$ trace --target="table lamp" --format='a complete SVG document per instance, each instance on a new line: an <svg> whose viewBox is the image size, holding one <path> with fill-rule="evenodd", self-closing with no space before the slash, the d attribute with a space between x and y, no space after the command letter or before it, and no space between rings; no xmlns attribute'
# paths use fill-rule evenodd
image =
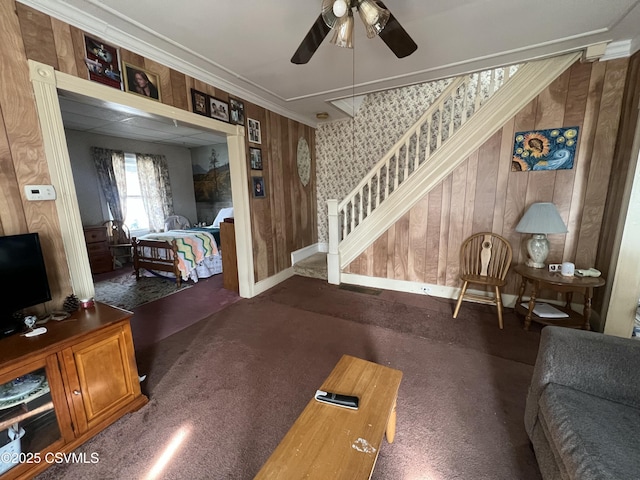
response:
<svg viewBox="0 0 640 480"><path fill-rule="evenodd" d="M522 233L531 233L532 237L527 242L527 250L530 257L527 262L527 266L535 268L544 268L546 259L549 252L549 244L546 234L567 233L567 228L564 222L560 216L554 203L546 203L533 203L528 209L516 227L516 231Z"/></svg>

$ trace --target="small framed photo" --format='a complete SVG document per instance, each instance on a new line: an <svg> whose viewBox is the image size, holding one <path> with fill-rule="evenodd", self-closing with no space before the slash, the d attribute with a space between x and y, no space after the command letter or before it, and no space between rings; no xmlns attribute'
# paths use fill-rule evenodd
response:
<svg viewBox="0 0 640 480"><path fill-rule="evenodd" d="M248 128L249 142L259 144L261 144L261 137L260 122L256 120L249 118L248 121Z"/></svg>
<svg viewBox="0 0 640 480"><path fill-rule="evenodd" d="M191 89L192 102L192 106L193 112L205 116L209 116L209 102L208 95L195 89Z"/></svg>
<svg viewBox="0 0 640 480"><path fill-rule="evenodd" d="M85 47L85 56L84 60L87 67L90 80L107 85L122 90L122 81L120 69L120 63L117 49L98 39L84 35Z"/></svg>
<svg viewBox="0 0 640 480"><path fill-rule="evenodd" d="M249 148L250 156L250 165L252 170L261 170L263 169L261 149L252 147Z"/></svg>
<svg viewBox="0 0 640 480"><path fill-rule="evenodd" d="M230 120L232 124L237 124L244 125L245 121L244 104L243 102L232 98L229 99L230 111Z"/></svg>
<svg viewBox="0 0 640 480"><path fill-rule="evenodd" d="M125 91L149 98L157 101L161 101L161 96L159 84L159 76L151 72L136 66L123 62Z"/></svg>
<svg viewBox="0 0 640 480"><path fill-rule="evenodd" d="M209 97L210 103L210 115L212 118L226 122L229 122L229 104L226 102L221 100L214 97Z"/></svg>
<svg viewBox="0 0 640 480"><path fill-rule="evenodd" d="M264 178L262 177L252 177L253 185L253 196L257 198L263 198L265 197L265 193Z"/></svg>

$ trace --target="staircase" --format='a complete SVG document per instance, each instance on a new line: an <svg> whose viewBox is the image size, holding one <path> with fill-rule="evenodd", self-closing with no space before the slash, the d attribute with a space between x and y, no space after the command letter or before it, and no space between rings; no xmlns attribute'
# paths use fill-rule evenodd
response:
<svg viewBox="0 0 640 480"><path fill-rule="evenodd" d="M293 266L293 270L296 275L327 280L327 254L325 253L319 252L295 263Z"/></svg>
<svg viewBox="0 0 640 480"><path fill-rule="evenodd" d="M580 52L528 63L520 66L504 67L460 77L454 80L438 99L342 201L329 200L329 253L327 257L329 283L339 283L341 271L419 201L427 193L436 186L496 131L487 125L499 128L519 111L580 57Z"/></svg>

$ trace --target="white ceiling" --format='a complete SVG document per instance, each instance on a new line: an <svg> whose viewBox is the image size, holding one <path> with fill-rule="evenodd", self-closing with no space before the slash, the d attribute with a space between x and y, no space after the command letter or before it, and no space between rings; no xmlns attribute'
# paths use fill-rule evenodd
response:
<svg viewBox="0 0 640 480"><path fill-rule="evenodd" d="M344 113L330 104L330 100L448 77L499 65L504 65L581 49L597 43L610 42L606 57L627 56L640 48L640 0L385 0L385 4L418 45L418 51L404 59L397 59L379 38L367 39L360 19L356 16L355 48L350 50L330 45L328 36L307 65L293 65L290 58L320 13L321 0L290 0L268 1L242 0L192 0L185 2L170 0L139 1L123 0L17 0L76 26L114 45L120 46L225 90L235 95L308 124L315 125L317 111L328 111L332 120L343 117Z"/></svg>
<svg viewBox="0 0 640 480"><path fill-rule="evenodd" d="M226 143L226 136L206 131L185 124L181 124L171 119L150 114L119 105L61 91L59 98L65 128L79 131L156 143L178 146L189 148L222 143Z"/></svg>

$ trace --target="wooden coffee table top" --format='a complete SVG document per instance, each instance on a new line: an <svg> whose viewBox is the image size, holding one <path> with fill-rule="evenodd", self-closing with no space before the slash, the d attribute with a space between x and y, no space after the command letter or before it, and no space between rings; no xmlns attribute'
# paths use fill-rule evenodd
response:
<svg viewBox="0 0 640 480"><path fill-rule="evenodd" d="M350 356L344 355L319 390L359 397L359 409L353 410L319 402L312 397L315 392L310 392L312 399L254 479L319 479L344 480L369 479L374 467L391 413L393 412L402 375L401 371Z"/></svg>

